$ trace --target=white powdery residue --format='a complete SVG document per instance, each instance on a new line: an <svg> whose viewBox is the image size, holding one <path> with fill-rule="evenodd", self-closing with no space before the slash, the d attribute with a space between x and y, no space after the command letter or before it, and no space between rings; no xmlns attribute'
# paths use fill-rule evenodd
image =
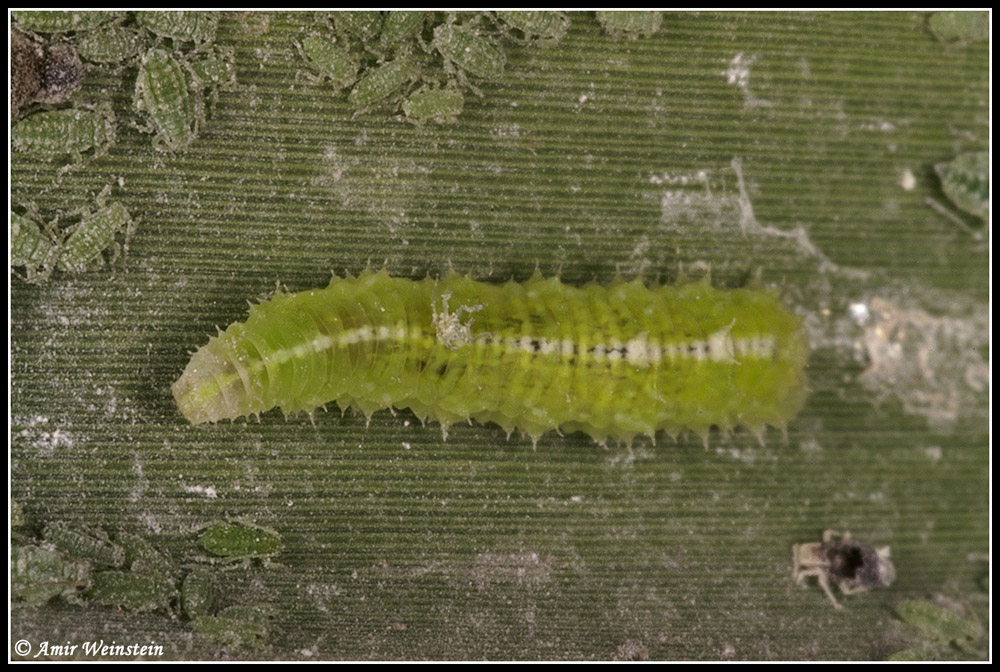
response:
<svg viewBox="0 0 1000 672"><path fill-rule="evenodd" d="M750 67L756 60L757 56L745 56L741 51L730 61L728 69L724 72L728 84L737 86L742 92L744 96L744 107L748 109L762 107L774 107L774 102L758 97L750 91Z"/></svg>
<svg viewBox="0 0 1000 672"><path fill-rule="evenodd" d="M925 416L934 428L947 429L962 415L979 415L985 408L990 376L988 357L989 318L987 309L978 309L967 318L936 317L920 309L904 308L877 296L869 302L872 318L856 346L867 357L868 367L860 377L862 383L881 397L896 396L908 413Z"/></svg>
<svg viewBox="0 0 1000 672"><path fill-rule="evenodd" d="M914 190L917 184L916 178L910 168L906 168L901 175L899 183L902 188L906 191L910 191Z"/></svg>
<svg viewBox="0 0 1000 672"><path fill-rule="evenodd" d="M747 192L742 169L742 159L734 156L730 164L736 174L739 192L740 220L740 225L745 235L758 235L789 239L793 240L800 251L805 255L816 258L819 262L820 271L836 273L851 278L861 280L867 279L871 274L866 271L841 267L834 263L813 244L804 228L800 226L791 231L785 231L774 227L761 225L756 219L751 201Z"/></svg>
<svg viewBox="0 0 1000 672"><path fill-rule="evenodd" d="M218 497L216 488L213 486L204 486L196 485L190 486L181 484L181 487L185 492L193 494L198 494L202 495L208 499L215 499Z"/></svg>

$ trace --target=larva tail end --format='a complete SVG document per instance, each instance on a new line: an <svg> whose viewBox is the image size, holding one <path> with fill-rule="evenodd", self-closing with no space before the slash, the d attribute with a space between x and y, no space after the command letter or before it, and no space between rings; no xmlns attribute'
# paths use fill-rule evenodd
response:
<svg viewBox="0 0 1000 672"><path fill-rule="evenodd" d="M192 358L181 377L172 385L172 392L179 410L190 423L195 425L227 419L232 419L248 413L233 406L233 402L229 397L237 397L234 389L223 389L219 381L235 376L219 376L220 372L224 372L226 368L226 361L215 354L209 345L198 350Z"/></svg>

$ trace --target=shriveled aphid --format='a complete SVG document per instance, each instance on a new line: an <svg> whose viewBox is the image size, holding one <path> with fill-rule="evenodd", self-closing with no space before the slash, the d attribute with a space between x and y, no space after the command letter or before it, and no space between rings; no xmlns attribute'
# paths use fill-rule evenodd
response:
<svg viewBox="0 0 1000 672"><path fill-rule="evenodd" d="M463 110L464 104L464 96L460 91L450 88L440 88L419 91L412 94L403 102L402 108L408 119L417 123L421 123L429 121L441 124L454 123Z"/></svg>
<svg viewBox="0 0 1000 672"><path fill-rule="evenodd" d="M125 565L131 572L163 577L174 575L176 569L171 560L163 553L154 547L146 538L134 533L122 533L117 535L115 541L125 551Z"/></svg>
<svg viewBox="0 0 1000 672"><path fill-rule="evenodd" d="M385 13L379 37L379 46L384 47L393 47L405 41L419 33L426 17L426 12L420 11L390 11Z"/></svg>
<svg viewBox="0 0 1000 672"><path fill-rule="evenodd" d="M148 51L143 58L136 84L135 103L137 110L146 114L149 120L146 130L156 133L153 146L160 151L180 151L188 147L198 135L203 118L202 102L199 96L192 93L187 73L180 63L165 50L154 48Z"/></svg>
<svg viewBox="0 0 1000 672"><path fill-rule="evenodd" d="M93 29L117 17L121 13L109 11L14 11L13 16L21 26L37 33L59 33L84 31Z"/></svg>
<svg viewBox="0 0 1000 672"><path fill-rule="evenodd" d="M58 249L53 243L52 237L32 218L11 211L10 215L11 235L10 263L12 267L24 267L23 280L38 285L48 279L54 267Z"/></svg>
<svg viewBox="0 0 1000 672"><path fill-rule="evenodd" d="M497 11L497 17L515 33L514 37L523 42L534 42L538 41L557 42L565 36L570 24L570 20L565 12L545 11Z"/></svg>
<svg viewBox="0 0 1000 672"><path fill-rule="evenodd" d="M181 605L184 616L193 621L211 614L215 604L215 582L211 573L201 570L194 570L184 578L181 588Z"/></svg>
<svg viewBox="0 0 1000 672"><path fill-rule="evenodd" d="M218 522L205 529L199 537L199 542L203 549L216 558L226 562L235 562L270 558L281 551L281 538L277 532L259 526L233 522Z"/></svg>
<svg viewBox="0 0 1000 672"><path fill-rule="evenodd" d="M316 84L329 79L336 91L345 88L356 81L360 64L356 56L332 39L308 34L301 42L294 42L303 58L313 66L319 73L312 78Z"/></svg>
<svg viewBox="0 0 1000 672"><path fill-rule="evenodd" d="M238 649L244 647L253 648L262 644L267 637L271 613L266 608L254 607L234 606L223 609L216 615L205 615L191 622L190 626L194 631L210 637L227 647Z"/></svg>
<svg viewBox="0 0 1000 672"><path fill-rule="evenodd" d="M68 235L62 245L58 257L57 266L62 270L73 272L81 272L92 266L103 264L103 254L107 249L112 251L111 263L118 258L121 248L116 241L117 234L124 233L126 247L136 225L126 208L118 202L106 203L106 197L110 192L110 187L106 187L97 198L98 211L91 213L86 207L73 213L82 215L81 221L68 228Z"/></svg>
<svg viewBox="0 0 1000 672"><path fill-rule="evenodd" d="M171 605L178 595L177 589L173 582L168 578L122 571L109 570L96 573L93 577L91 586L85 595L99 604L119 608L138 613L156 611L170 611Z"/></svg>
<svg viewBox="0 0 1000 672"><path fill-rule="evenodd" d="M413 75L414 69L411 61L401 59L384 64L377 68L368 72L359 80L350 93L348 97L349 102L356 107L363 108L379 102L400 91Z"/></svg>
<svg viewBox="0 0 1000 672"><path fill-rule="evenodd" d="M375 11L339 11L333 13L331 17L336 30L340 36L354 38L364 42L373 40L378 37L382 29L383 17L381 12Z"/></svg>
<svg viewBox="0 0 1000 672"><path fill-rule="evenodd" d="M941 42L962 45L989 39L990 18L988 12L980 11L941 11L931 14L928 20L928 28Z"/></svg>
<svg viewBox="0 0 1000 672"><path fill-rule="evenodd" d="M159 37L169 38L175 42L192 42L196 44L202 44L214 40L218 26L219 16L217 12L188 11L154 11L150 12L136 12L135 16L138 23Z"/></svg>
<svg viewBox="0 0 1000 672"><path fill-rule="evenodd" d="M80 168L107 153L116 141L115 115L107 105L92 109L78 107L45 111L33 114L17 122L11 132L12 144L17 151L28 152L57 159L67 157L71 162L59 169L59 174Z"/></svg>
<svg viewBox="0 0 1000 672"><path fill-rule="evenodd" d="M88 560L100 566L116 568L122 567L125 563L125 551L110 539L102 530L78 527L57 523L48 525L43 531L43 538L60 550L77 559Z"/></svg>
<svg viewBox="0 0 1000 672"><path fill-rule="evenodd" d="M952 161L936 165L935 169L941 179L942 191L958 208L985 221L989 220L990 202L990 159L989 152L972 152L962 154Z"/></svg>
<svg viewBox="0 0 1000 672"><path fill-rule="evenodd" d="M469 29L450 23L444 23L435 28L431 47L444 57L446 69L457 69L470 75L486 79L495 79L503 74L505 59L503 51L488 40L476 34Z"/></svg>
<svg viewBox="0 0 1000 672"><path fill-rule="evenodd" d="M793 545L793 577L799 585L804 585L807 578L814 576L836 609L843 606L837 601L830 587L831 583L837 586L842 594L846 595L891 585L895 578L895 570L890 558L889 546L876 548L854 541L849 532L837 533L831 530L825 530L822 542Z"/></svg>
<svg viewBox="0 0 1000 672"><path fill-rule="evenodd" d="M149 35L146 31L118 23L114 23L82 35L76 42L77 48L83 59L93 63L108 65L112 65L130 62L137 58L148 49L150 41Z"/></svg>
<svg viewBox="0 0 1000 672"><path fill-rule="evenodd" d="M597 20L608 34L617 38L635 39L639 37L650 37L658 32L662 25L663 17L661 11L595 11Z"/></svg>
<svg viewBox="0 0 1000 672"><path fill-rule="evenodd" d="M20 600L33 604L41 604L60 596L71 602L79 602L80 593L90 585L90 566L87 562L68 558L58 551L38 546L15 546L10 548L10 595L12 600Z"/></svg>

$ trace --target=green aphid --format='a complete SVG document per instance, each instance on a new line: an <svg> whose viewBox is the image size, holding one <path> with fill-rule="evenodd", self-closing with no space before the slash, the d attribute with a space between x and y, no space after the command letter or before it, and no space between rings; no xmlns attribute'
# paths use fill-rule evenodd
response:
<svg viewBox="0 0 1000 672"><path fill-rule="evenodd" d="M935 36L943 42L963 45L989 39L990 18L988 12L976 11L942 11L933 13L928 19L928 27Z"/></svg>
<svg viewBox="0 0 1000 672"><path fill-rule="evenodd" d="M392 62L386 63L375 69L368 72L359 80L350 93L348 97L349 102L356 107L361 108L377 103L400 91L413 75L413 65L407 60L397 60Z"/></svg>
<svg viewBox="0 0 1000 672"><path fill-rule="evenodd" d="M442 88L417 92L409 96L402 104L402 108L408 119L418 123L429 121L442 124L451 123L461 114L464 104L463 94L458 90L447 88Z"/></svg>
<svg viewBox="0 0 1000 672"><path fill-rule="evenodd" d="M548 41L557 42L565 36L570 24L570 20L564 12L544 11L498 11L497 16L503 23L521 34L521 39L527 41Z"/></svg>
<svg viewBox="0 0 1000 672"><path fill-rule="evenodd" d="M111 65L132 61L148 48L150 40L146 32L130 26L125 26L115 23L83 35L77 40L76 45L81 57L93 63Z"/></svg>
<svg viewBox="0 0 1000 672"><path fill-rule="evenodd" d="M185 577L181 587L181 606L185 617L193 621L210 615L214 609L215 601L215 583L211 573L200 570L194 570Z"/></svg>
<svg viewBox="0 0 1000 672"><path fill-rule="evenodd" d="M90 589L86 593L87 597L102 605L119 608L134 612L169 611L179 592L171 579L123 571L110 570L97 573L93 576Z"/></svg>
<svg viewBox="0 0 1000 672"><path fill-rule="evenodd" d="M61 551L74 558L82 560L88 560L99 566L119 568L125 564L125 553L123 549L109 538L103 531L89 528L77 528L61 523L55 523L45 527L42 535L45 540Z"/></svg>
<svg viewBox="0 0 1000 672"><path fill-rule="evenodd" d="M176 568L170 559L154 547L145 537L132 533L122 533L117 536L116 541L125 553L125 565L131 572L136 573L164 577L175 574Z"/></svg>
<svg viewBox="0 0 1000 672"><path fill-rule="evenodd" d="M71 602L79 602L79 595L90 583L90 565L84 561L66 558L56 550L35 546L12 546L10 552L10 587L12 599L25 601L31 604L42 604L56 597L61 596Z"/></svg>
<svg viewBox="0 0 1000 672"><path fill-rule="evenodd" d="M17 22L23 27L38 33L58 33L91 30L115 18L121 13L109 11L14 11L13 15Z"/></svg>
<svg viewBox="0 0 1000 672"><path fill-rule="evenodd" d="M378 37L382 28L383 20L382 13L377 11L341 11L333 13L331 17L335 28L340 36L354 38L364 42L371 41Z"/></svg>
<svg viewBox="0 0 1000 672"><path fill-rule="evenodd" d="M940 177L944 194L960 209L985 221L989 220L990 202L990 161L989 152L971 152L960 155L953 161L936 165L935 169Z"/></svg>
<svg viewBox="0 0 1000 672"><path fill-rule="evenodd" d="M277 532L260 527L241 523L229 522L220 522L209 527L199 536L199 542L203 549L213 556L229 561L237 561L259 559L265 559L275 555L281 550L281 538Z"/></svg>
<svg viewBox="0 0 1000 672"><path fill-rule="evenodd" d="M360 65L358 59L346 49L338 44L332 39L308 34L301 42L296 45L304 59L316 68L318 75L313 78L317 84L325 80L329 80L337 90L347 87L356 81Z"/></svg>
<svg viewBox="0 0 1000 672"><path fill-rule="evenodd" d="M57 253L57 249L52 239L35 220L25 215L18 214L12 211L10 215L11 233L10 266L24 268L24 280L38 285L48 279L54 266Z"/></svg>
<svg viewBox="0 0 1000 672"><path fill-rule="evenodd" d="M187 65L198 86L213 90L228 90L234 88L237 83L237 77L235 63L235 53L232 48L222 47L202 49L191 54L191 59Z"/></svg>
<svg viewBox="0 0 1000 672"><path fill-rule="evenodd" d="M202 44L214 40L218 26L219 16L217 12L183 11L155 11L151 12L136 12L135 16L138 23L156 35L161 37L168 38L176 42L192 42L196 44Z"/></svg>
<svg viewBox="0 0 1000 672"><path fill-rule="evenodd" d="M911 600L901 603L896 609L903 621L920 632L923 637L939 644L952 644L963 647L975 642L983 636L983 629L981 623L973 617L964 617L955 611L938 605L928 600Z"/></svg>
<svg viewBox="0 0 1000 672"><path fill-rule="evenodd" d="M198 135L203 116L201 97L192 93L187 73L180 63L165 50L154 48L148 51L143 58L136 84L135 103L137 110L146 114L149 120L147 130L156 133L153 146L160 151L180 151L188 147Z"/></svg>
<svg viewBox="0 0 1000 672"><path fill-rule="evenodd" d="M495 79L503 74L505 59L504 52L488 40L463 27L448 23L444 23L435 28L431 47L441 54L449 68L456 67L461 71L470 75L486 79Z"/></svg>
<svg viewBox="0 0 1000 672"><path fill-rule="evenodd" d="M222 610L215 616L204 616L191 623L192 630L211 637L226 646L236 648L254 648L263 644L267 636L270 617L269 611L263 608L234 606Z"/></svg>
<svg viewBox="0 0 1000 672"><path fill-rule="evenodd" d="M614 37L632 39L640 37L650 37L658 32L662 26L663 16L661 11L595 11L597 20L608 34Z"/></svg>
<svg viewBox="0 0 1000 672"><path fill-rule="evenodd" d="M392 47L416 35L423 25L427 12L419 11L390 11L385 13L378 43L383 47Z"/></svg>
<svg viewBox="0 0 1000 672"><path fill-rule="evenodd" d="M89 162L106 154L116 141L115 117L110 108L102 107L97 109L69 108L35 113L17 122L10 133L14 150L56 158L69 156L70 162L59 170L59 174L79 168Z"/></svg>
<svg viewBox="0 0 1000 672"><path fill-rule="evenodd" d="M58 257L57 266L62 270L72 272L82 272L91 267L103 265L103 253L110 249L112 253L111 263L120 255L120 247L115 239L120 232L125 234L126 245L135 228L135 224L126 208L119 203L104 204L104 197L109 190L105 190L98 199L99 210L93 213L84 210L82 219L68 229L69 233L62 245Z"/></svg>

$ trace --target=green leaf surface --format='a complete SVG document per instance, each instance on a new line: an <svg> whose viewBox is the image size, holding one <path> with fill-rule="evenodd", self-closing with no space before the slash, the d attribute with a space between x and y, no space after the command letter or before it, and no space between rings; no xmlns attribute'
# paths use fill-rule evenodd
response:
<svg viewBox="0 0 1000 672"><path fill-rule="evenodd" d="M135 67L91 69L75 101L112 101L120 126L111 152L55 182L60 164L26 153L12 153L11 199L50 214L88 204L108 183L138 223L125 264L72 275L56 271L45 285L10 278L11 491L31 536L53 522L140 534L182 566L196 562L198 532L217 520L240 520L280 534L282 551L271 560L218 569L224 609L239 607L268 613L234 649L161 611L138 614L97 606L13 604L13 640L157 642L165 658L396 659L611 659L643 649L650 659L882 659L903 648L891 636L892 605L949 587L975 598L988 546L988 245L923 203L928 196L944 202L934 165L989 146L989 44L944 45L928 31L925 15L906 13L667 13L656 36L624 41L607 36L590 13L574 14L568 34L557 45L505 45L504 76L476 83L456 124L417 126L377 109L357 116L345 93L312 81L296 48L313 18L302 14L222 14L215 44L235 47L239 86L222 92L199 137L182 153L157 152L150 137L133 128ZM536 269L575 284L626 277L673 282L710 273L717 286L772 286L804 321L811 340L810 399L786 433L713 435L707 449L696 436L601 448L581 434L507 438L497 426L424 427L406 410L367 418L338 411L191 427L177 411L169 390L193 351L281 283L294 291L324 286L331 275L370 267L415 279L456 270L486 281L526 280ZM844 597L836 612L816 584L802 589L792 579L792 544L818 542L824 529L847 530L868 544L891 547L898 578L891 588Z"/></svg>

